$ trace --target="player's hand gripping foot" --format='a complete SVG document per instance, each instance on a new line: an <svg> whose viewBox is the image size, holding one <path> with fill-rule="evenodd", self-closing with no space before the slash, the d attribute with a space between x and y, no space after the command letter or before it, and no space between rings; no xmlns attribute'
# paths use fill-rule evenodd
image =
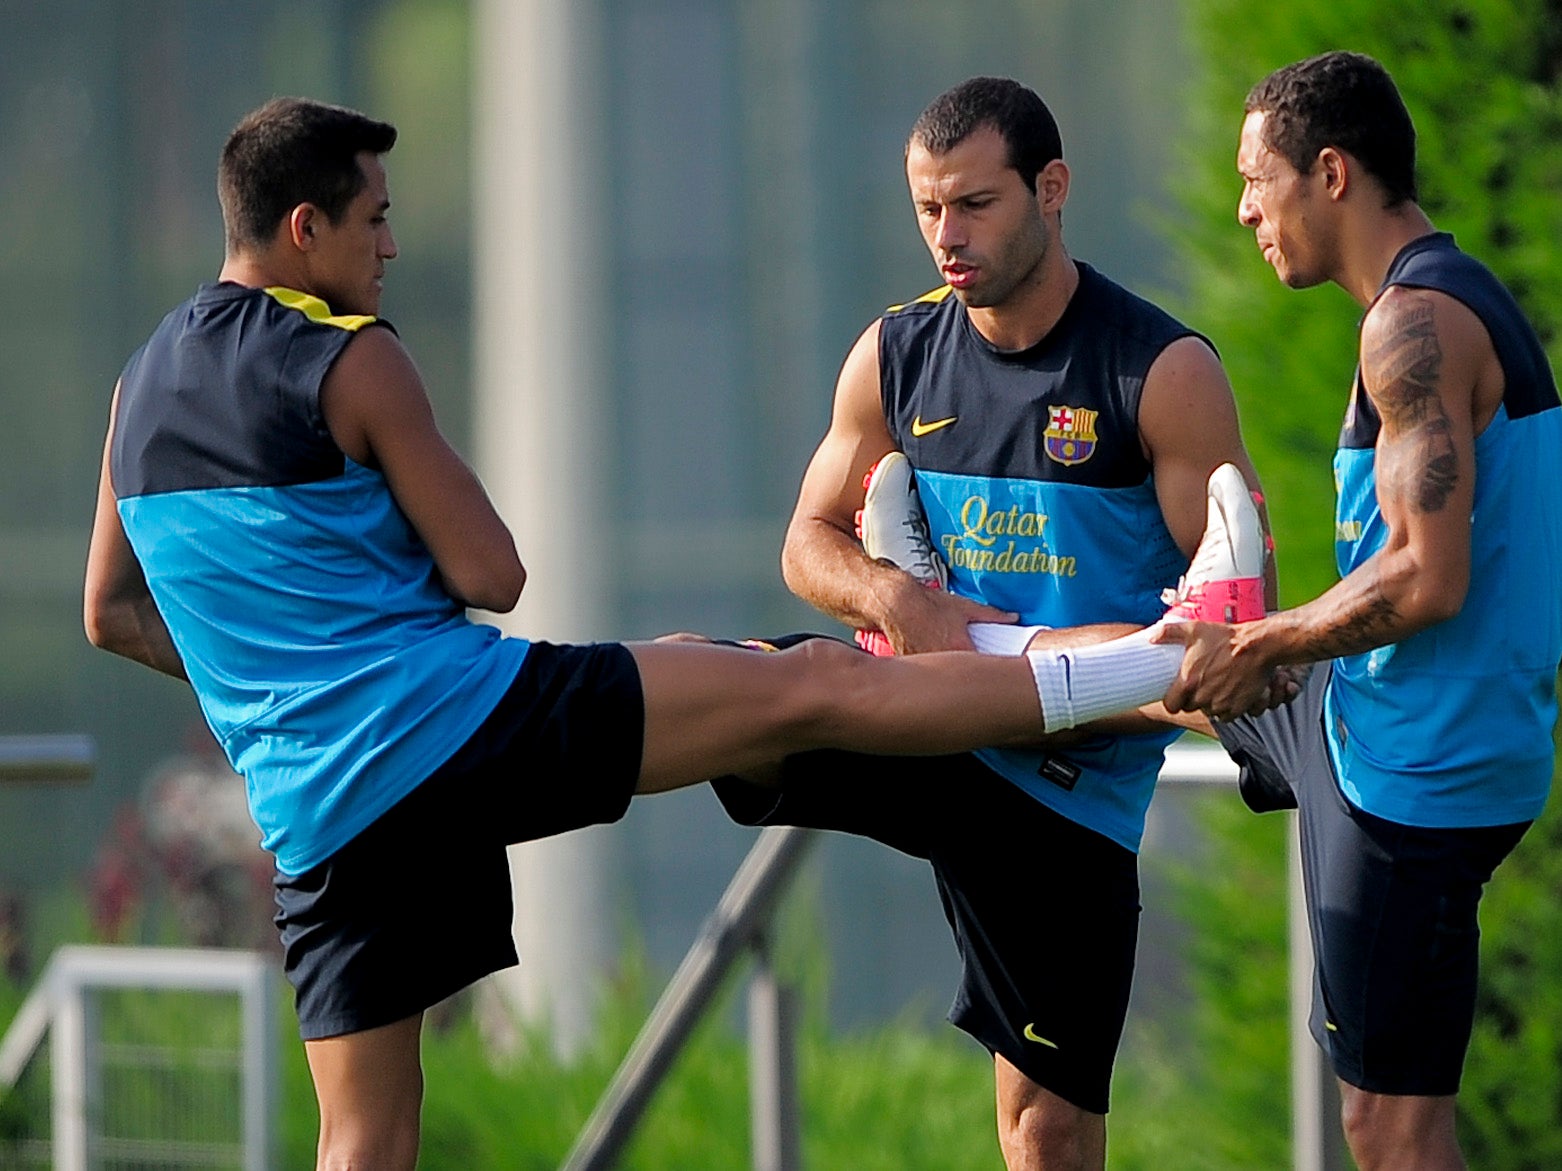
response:
<svg viewBox="0 0 1562 1171"><path fill-rule="evenodd" d="M857 532L868 557L888 562L906 571L930 589L944 589L947 585L947 568L933 545L916 486L914 472L905 454L893 450L878 461L865 477L865 503L857 518ZM894 654L887 638L877 630L856 631L857 644L875 655L886 656Z"/></svg>
<svg viewBox="0 0 1562 1171"><path fill-rule="evenodd" d="M1162 621L1246 622L1265 616L1263 573L1267 547L1255 500L1238 468L1227 462L1211 473L1207 488L1208 511L1205 531L1188 570L1174 592L1168 589L1162 598L1170 607Z"/></svg>

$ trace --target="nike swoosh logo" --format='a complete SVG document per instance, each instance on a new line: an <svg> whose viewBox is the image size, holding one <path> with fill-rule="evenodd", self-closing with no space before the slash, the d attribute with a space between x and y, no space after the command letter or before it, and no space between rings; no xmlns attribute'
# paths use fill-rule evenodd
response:
<svg viewBox="0 0 1562 1171"><path fill-rule="evenodd" d="M1060 1047L1054 1042L1037 1034L1034 1029L1033 1023L1028 1023L1023 1030L1023 1035L1025 1039L1045 1046L1056 1050Z"/></svg>
<svg viewBox="0 0 1562 1171"><path fill-rule="evenodd" d="M913 436L919 438L957 422L958 416L949 417L924 424L919 415L914 418L911 429Z"/></svg>

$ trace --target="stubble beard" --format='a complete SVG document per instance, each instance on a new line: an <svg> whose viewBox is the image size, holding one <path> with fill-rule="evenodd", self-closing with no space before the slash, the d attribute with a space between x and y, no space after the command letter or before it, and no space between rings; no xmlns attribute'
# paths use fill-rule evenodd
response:
<svg viewBox="0 0 1562 1171"><path fill-rule="evenodd" d="M1052 246L1052 240L1044 221L1040 225L1040 241L1031 263L1020 270L1017 264L1003 266L985 286L966 290L954 290L967 309L1000 309L1013 298L1016 292L1029 284L1044 267ZM1011 255L1016 249L1012 239L998 253L1002 256Z"/></svg>

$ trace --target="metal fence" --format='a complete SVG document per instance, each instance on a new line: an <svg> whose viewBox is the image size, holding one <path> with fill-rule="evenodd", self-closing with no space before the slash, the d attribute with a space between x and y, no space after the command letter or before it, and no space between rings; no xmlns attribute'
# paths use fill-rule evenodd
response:
<svg viewBox="0 0 1562 1171"><path fill-rule="evenodd" d="M272 1123L277 1075L275 958L258 953L210 949L68 946L57 951L0 1042L0 1091L14 1088L47 1036L51 1110L48 1146L55 1171L194 1167L265 1171L272 1165ZM44 1145L34 1137L20 1157L29 1158Z"/></svg>

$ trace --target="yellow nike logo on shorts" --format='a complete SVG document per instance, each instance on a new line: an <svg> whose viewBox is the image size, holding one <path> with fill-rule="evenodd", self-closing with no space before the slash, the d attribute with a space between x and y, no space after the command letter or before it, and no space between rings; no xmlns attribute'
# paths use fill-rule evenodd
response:
<svg viewBox="0 0 1562 1171"><path fill-rule="evenodd" d="M949 417L924 424L921 419L919 414L914 419L911 427L912 435L919 438L957 422L958 416Z"/></svg>
<svg viewBox="0 0 1562 1171"><path fill-rule="evenodd" d="M1060 1047L1054 1042L1037 1034L1034 1029L1034 1022L1028 1024L1024 1027L1023 1034L1025 1039L1045 1046L1056 1050Z"/></svg>

